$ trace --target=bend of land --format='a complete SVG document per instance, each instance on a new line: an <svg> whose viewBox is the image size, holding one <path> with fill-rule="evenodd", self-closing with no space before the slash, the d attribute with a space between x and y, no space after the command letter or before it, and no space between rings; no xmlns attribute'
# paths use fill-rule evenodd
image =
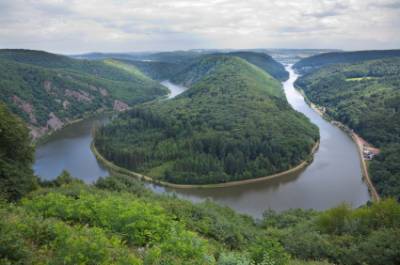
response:
<svg viewBox="0 0 400 265"><path fill-rule="evenodd" d="M195 185L216 184L246 180L272 175L292 169L308 158L319 138L318 129L303 115L293 110L287 101L280 82L258 67L236 56L210 55L196 61L170 80L190 86L188 90L175 98L164 102L153 102L136 107L120 115L109 124L96 131L94 145L103 157L118 166L151 177L154 181L166 182L179 185Z"/></svg>

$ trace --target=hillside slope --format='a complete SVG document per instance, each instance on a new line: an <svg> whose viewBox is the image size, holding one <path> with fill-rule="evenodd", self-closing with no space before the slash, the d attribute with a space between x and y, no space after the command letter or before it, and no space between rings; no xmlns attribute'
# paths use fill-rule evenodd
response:
<svg viewBox="0 0 400 265"><path fill-rule="evenodd" d="M394 196L400 199L400 166L396 161L400 161L400 58L393 58L389 59L374 60L351 64L341 64L324 67L299 79L295 84L303 89L309 99L316 104L326 107L326 113L330 116L349 126L369 142L382 149L382 154L372 161L370 166L372 177L379 193L384 196Z"/></svg>
<svg viewBox="0 0 400 265"><path fill-rule="evenodd" d="M400 50L373 50L369 51L365 51L343 52L335 52L325 53L309 57L301 60L295 64L294 64L293 68L302 74L308 73L313 71L324 66L341 63L354 63L366 61L371 60L388 58L395 57L400 57Z"/></svg>
<svg viewBox="0 0 400 265"><path fill-rule="evenodd" d="M309 156L311 150L318 138L318 129L301 114L294 111L287 102L280 83L259 68L237 57L225 56L207 56L190 67L180 77L180 81L191 88L176 98L165 102L157 102L143 105L121 115L110 124L100 129L95 135L95 146L105 157L119 165L168 182L186 184L218 183L264 176L285 170L298 164Z"/></svg>
<svg viewBox="0 0 400 265"><path fill-rule="evenodd" d="M265 53L255 52L241 51L243 52L232 52L224 54L224 55L231 56L236 56L241 58L252 64L256 65L257 66L269 74L273 77L281 81L284 81L288 79L289 75L289 73L285 70L284 66L276 61L269 55Z"/></svg>
<svg viewBox="0 0 400 265"><path fill-rule="evenodd" d="M126 60L122 60L123 63L132 65L136 67L145 74L149 77L155 80L161 81L169 79L187 67L187 63L164 62L156 61L140 61Z"/></svg>
<svg viewBox="0 0 400 265"><path fill-rule="evenodd" d="M29 124L32 134L36 138L49 131L58 129L69 121L100 110L113 108L117 110L126 109L128 105L146 101L167 93L166 89L131 65L126 65L121 62L111 60L101 61L89 61L72 59L67 57L38 51L16 50L0 50L0 100L7 104L12 111L20 116Z"/></svg>

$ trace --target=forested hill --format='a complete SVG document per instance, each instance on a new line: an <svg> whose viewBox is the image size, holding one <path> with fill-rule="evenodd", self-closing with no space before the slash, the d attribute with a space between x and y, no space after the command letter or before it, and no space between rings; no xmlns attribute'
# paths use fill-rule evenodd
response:
<svg viewBox="0 0 400 265"><path fill-rule="evenodd" d="M198 61L205 57L219 55L240 57L248 62L257 66L265 71L277 79L283 81L288 78L288 74L283 65L277 62L270 56L262 52L242 51L244 52L216 53L211 55L206 53L202 54L202 53L189 52L185 53L181 52L156 53L149 58L159 59L157 60L121 60L127 64L131 64L139 68L144 73L150 77L157 80L174 79L177 81L183 77L190 68L191 65L197 65ZM178 77L174 76L178 75Z"/></svg>
<svg viewBox="0 0 400 265"><path fill-rule="evenodd" d="M105 157L118 165L168 182L190 184L218 183L264 176L289 169L309 157L312 148L319 137L318 130L306 117L292 109L286 100L280 82L257 67L237 57L227 56L207 56L193 65L180 79L183 83L190 84L191 88L176 98L168 101L146 104L122 114L110 124L100 129L95 136L95 146Z"/></svg>
<svg viewBox="0 0 400 265"><path fill-rule="evenodd" d="M146 61L124 60L120 60L125 64L132 65L136 67L145 74L149 77L155 80L161 81L166 80L171 78L187 67L189 63L164 62L158 61Z"/></svg>
<svg viewBox="0 0 400 265"><path fill-rule="evenodd" d="M216 54L210 55L206 55L198 59L193 61L174 75L170 78L172 82L183 84L189 86L193 83L200 79L205 75L217 64L224 63L220 60L214 60L212 59L208 60L203 58L218 58L218 56L222 56L219 58L228 57L237 57L241 58L249 63L254 65L258 67L263 70L270 75L275 78L282 81L287 79L288 73L283 66L268 55L264 53L254 52L231 52L233 53Z"/></svg>
<svg viewBox="0 0 400 265"><path fill-rule="evenodd" d="M101 110L114 108L118 110L124 109L129 105L150 100L167 93L167 89L145 75L133 65L127 65L121 62L113 60L97 61L92 61L72 59L68 57L39 51L23 50L0 50L0 101L6 103L12 111L24 119L29 124L33 137L38 137L49 131L57 129L68 121L82 117L86 114Z"/></svg>
<svg viewBox="0 0 400 265"><path fill-rule="evenodd" d="M372 50L368 51L341 52L335 52L325 53L313 56L303 59L296 63L293 67L299 72L303 74L310 72L324 66L333 64L342 63L353 63L371 60L387 58L396 57L400 57L400 50Z"/></svg>
<svg viewBox="0 0 400 265"><path fill-rule="evenodd" d="M285 70L284 66L276 61L269 55L265 53L255 52L241 51L243 52L234 52L228 53L225 55L232 56L236 56L241 58L249 62L250 63L255 65L262 69L278 80L283 81L287 80L289 76L289 73Z"/></svg>
<svg viewBox="0 0 400 265"><path fill-rule="evenodd" d="M301 77L296 83L305 93L312 102L325 107L328 115L344 123L353 129L368 141L382 149L382 153L371 162L370 169L373 179L379 193L384 196L394 196L400 200L400 80L400 58L388 58L390 59L373 60L351 64L341 64L324 67L310 74Z"/></svg>

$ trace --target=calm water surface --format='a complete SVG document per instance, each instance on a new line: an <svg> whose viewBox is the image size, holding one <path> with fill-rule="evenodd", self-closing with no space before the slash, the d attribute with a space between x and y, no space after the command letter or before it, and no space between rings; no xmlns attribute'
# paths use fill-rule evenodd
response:
<svg viewBox="0 0 400 265"><path fill-rule="evenodd" d="M284 83L284 89L288 100L294 109L304 114L320 128L321 141L319 149L315 155L313 163L301 172L290 176L257 183L234 187L207 189L198 189L178 190L166 188L151 184L145 184L156 192L174 192L181 197L195 201L199 201L210 198L221 204L229 206L240 212L249 214L259 218L266 209L271 208L279 211L294 208L301 208L326 209L345 201L356 207L366 203L369 199L368 189L363 181L360 166L360 162L355 144L346 134L323 119L311 109L304 101L303 97L294 89L293 84L298 76L288 67L287 69L290 73L290 79ZM53 179L64 169L68 170L73 175L89 183L94 181L101 176L105 176L109 173L97 162L90 150L91 134L91 129L97 122L103 122L107 118L91 119L69 126L53 135L48 142L38 147L36 153L36 162L34 166L36 174L46 179ZM185 89L168 82L162 83L171 89L171 95L175 96Z"/></svg>

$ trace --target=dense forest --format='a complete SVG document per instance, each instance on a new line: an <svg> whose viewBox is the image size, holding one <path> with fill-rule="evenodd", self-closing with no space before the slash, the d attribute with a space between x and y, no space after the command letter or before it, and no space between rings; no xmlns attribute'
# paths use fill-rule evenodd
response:
<svg viewBox="0 0 400 265"><path fill-rule="evenodd" d="M289 75L289 73L285 70L284 66L276 61L269 55L265 53L245 51L240 51L242 52L232 52L224 54L225 55L230 56L234 56L239 57L245 60L250 63L255 65L262 69L268 73L273 77L281 81L284 81L288 79Z"/></svg>
<svg viewBox="0 0 400 265"><path fill-rule="evenodd" d="M31 140L29 136L28 130L22 120L14 116L7 108L4 104L0 103L0 199L13 200L19 199L25 194L37 187L37 181L33 174L32 166L34 159L34 150L31 144Z"/></svg>
<svg viewBox="0 0 400 265"><path fill-rule="evenodd" d="M400 50L371 50L367 51L341 52L336 52L324 53L308 57L301 60L294 64L294 69L299 72L303 74L311 72L315 70L324 66L335 64L344 63L354 63L366 61L371 60L387 58L396 57L400 57Z"/></svg>
<svg viewBox="0 0 400 265"><path fill-rule="evenodd" d="M139 69L145 74L151 78L155 80L161 81L169 79L184 69L192 61L189 61L186 63L167 62L157 61L139 61L127 60L123 60L124 63L133 65Z"/></svg>
<svg viewBox="0 0 400 265"><path fill-rule="evenodd" d="M264 176L286 170L309 158L311 150L319 138L318 129L303 115L294 111L287 102L280 83L259 68L237 57L229 56L215 55L206 57L187 68L185 73L178 75L180 82L192 87L173 100L145 104L120 115L109 124L97 130L94 143L99 152L106 158L121 166L168 182L184 184L195 184L218 183Z"/></svg>
<svg viewBox="0 0 400 265"><path fill-rule="evenodd" d="M0 249L0 264L37 264L74 265L78 264L95 265L123 264L166 265L271 265L399 265L400 206L396 201L389 199L354 209L344 204L323 212L296 209L281 213L267 210L261 219L256 220L248 216L239 214L226 207L219 206L208 200L195 204L167 194L156 194L145 188L143 183L130 177L120 175L101 178L93 185L87 185L64 172L53 181L36 180L31 168L34 148L30 145L28 130L22 121L9 111L4 105L0 105Z"/></svg>
<svg viewBox="0 0 400 265"><path fill-rule="evenodd" d="M369 142L382 149L382 153L370 162L370 171L378 192L385 197L394 196L400 200L400 82L400 58L388 58L390 59L373 60L350 64L341 64L324 67L319 70L300 78L296 83L305 93L310 100L318 105L326 107L326 113L333 118L342 122L353 129Z"/></svg>
<svg viewBox="0 0 400 265"><path fill-rule="evenodd" d="M0 50L0 101L4 102L12 111L20 116L29 124L34 136L39 136L50 130L57 129L66 122L103 109L121 109L133 104L150 100L167 93L167 89L145 75L132 65L127 65L122 62L113 60L97 61L76 60L67 57L43 52L26 50Z"/></svg>

